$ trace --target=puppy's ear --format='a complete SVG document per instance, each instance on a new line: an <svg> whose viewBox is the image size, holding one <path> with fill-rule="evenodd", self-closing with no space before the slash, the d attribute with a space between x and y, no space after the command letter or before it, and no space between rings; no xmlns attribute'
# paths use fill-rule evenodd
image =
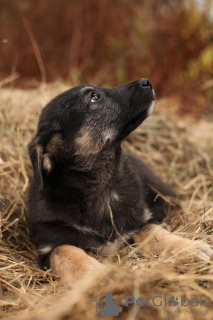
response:
<svg viewBox="0 0 213 320"><path fill-rule="evenodd" d="M44 151L44 147L38 141L37 136L36 138L35 136L29 145L28 151L29 149L29 154L33 167L34 177L39 187L39 191L43 191L44 180L47 175L53 170L53 161L50 153L46 152L45 154Z"/></svg>

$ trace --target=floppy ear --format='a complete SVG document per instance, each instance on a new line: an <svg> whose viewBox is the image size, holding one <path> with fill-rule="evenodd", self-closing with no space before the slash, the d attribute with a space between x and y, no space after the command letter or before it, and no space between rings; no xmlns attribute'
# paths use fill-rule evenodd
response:
<svg viewBox="0 0 213 320"><path fill-rule="evenodd" d="M36 138L35 136L29 145L28 149L30 158L33 166L34 177L39 187L39 191L43 191L44 179L53 169L53 162L51 158L51 154L47 152L45 154L44 151L44 147L38 141L37 137Z"/></svg>

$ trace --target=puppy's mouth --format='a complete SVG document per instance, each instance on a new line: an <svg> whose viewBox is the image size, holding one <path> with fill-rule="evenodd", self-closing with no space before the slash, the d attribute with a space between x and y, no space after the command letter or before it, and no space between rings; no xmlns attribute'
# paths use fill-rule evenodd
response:
<svg viewBox="0 0 213 320"><path fill-rule="evenodd" d="M136 129L146 118L147 118L150 113L149 110L153 103L152 103L150 107L149 108L144 110L137 115L135 116L131 119L129 121L127 125L131 125L135 126Z"/></svg>
<svg viewBox="0 0 213 320"><path fill-rule="evenodd" d="M153 88L152 90L153 96L152 100L154 101L155 99L155 92Z"/></svg>
<svg viewBox="0 0 213 320"><path fill-rule="evenodd" d="M154 102L155 104L154 100L155 99L153 99L147 111L147 116L148 116L153 112L154 106Z"/></svg>
<svg viewBox="0 0 213 320"><path fill-rule="evenodd" d="M129 119L129 120L124 127L121 134L121 138L122 140L138 127L149 115L152 111L150 109L154 103L154 100L148 109L145 109L136 115Z"/></svg>

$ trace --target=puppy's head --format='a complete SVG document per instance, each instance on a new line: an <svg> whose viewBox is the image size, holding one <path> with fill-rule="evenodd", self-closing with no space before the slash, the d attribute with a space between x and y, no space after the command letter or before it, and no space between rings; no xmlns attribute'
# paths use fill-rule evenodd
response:
<svg viewBox="0 0 213 320"><path fill-rule="evenodd" d="M29 146L29 153L33 166L34 176L42 190L44 178L51 175L55 168L68 163L79 161L81 167L80 158L85 164L88 158L95 157L104 150L111 149L120 145L121 141L143 121L152 111L154 100L154 92L150 83L147 79L142 79L111 89L90 85L84 85L73 88L61 94L52 100L42 111L40 117L36 134Z"/></svg>

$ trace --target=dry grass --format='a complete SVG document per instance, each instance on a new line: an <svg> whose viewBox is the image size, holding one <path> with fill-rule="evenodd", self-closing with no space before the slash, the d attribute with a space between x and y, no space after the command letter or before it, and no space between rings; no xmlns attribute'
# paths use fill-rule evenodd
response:
<svg viewBox="0 0 213 320"><path fill-rule="evenodd" d="M213 304L213 263L191 263L181 270L172 268L175 257L162 261L151 262L145 259L135 257L132 251L122 258L120 254L117 255L117 263L113 264L104 274L94 275L81 280L77 288L71 290L62 286L59 280L48 272L41 271L38 267L35 250L29 238L25 217L26 204L24 195L28 182L28 176L32 174L32 170L27 154L27 145L34 134L40 110L53 96L67 88L66 84L59 82L40 89L24 91L16 89L1 89L0 94L0 191L0 304L0 319L89 319L95 319L95 302L90 301L101 292L112 291L115 303L123 307L123 312L115 319L213 319L213 307L177 307L171 306L153 307L134 307L131 314L125 306L125 295L133 295L137 298L154 297L155 295L184 297L190 299L202 296L211 299ZM135 132L124 142L124 146L145 160L163 179L170 183L179 194L183 210L176 211L174 215L167 220L166 227L171 230L193 239L202 239L210 244L213 244L213 200L212 191L213 169L213 161L210 157L213 153L213 124L207 120L201 120L196 124L189 118L179 119L174 115L172 103L168 100L161 100L156 105L155 113ZM143 310L142 314L137 314L137 310Z"/></svg>

